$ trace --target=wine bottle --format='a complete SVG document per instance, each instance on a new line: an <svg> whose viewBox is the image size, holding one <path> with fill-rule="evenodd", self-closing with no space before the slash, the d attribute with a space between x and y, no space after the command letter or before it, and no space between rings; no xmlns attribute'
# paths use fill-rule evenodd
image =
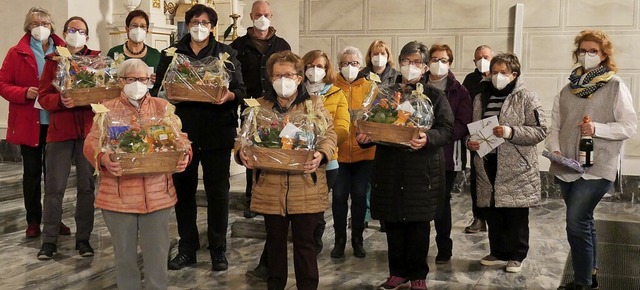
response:
<svg viewBox="0 0 640 290"><path fill-rule="evenodd" d="M582 135L579 142L579 161L582 167L589 167L593 165L593 155L594 157L593 148L593 140L591 136ZM588 115L583 118L583 123L588 123L591 121Z"/></svg>

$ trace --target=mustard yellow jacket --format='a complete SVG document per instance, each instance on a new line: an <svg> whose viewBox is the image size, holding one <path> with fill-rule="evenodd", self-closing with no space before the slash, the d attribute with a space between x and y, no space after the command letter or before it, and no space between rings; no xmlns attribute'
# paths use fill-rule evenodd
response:
<svg viewBox="0 0 640 290"><path fill-rule="evenodd" d="M333 119L334 130L337 136L337 145L339 146L345 142L349 136L350 122L350 116L346 94L338 86L332 85L323 97L324 101L324 107ZM339 156L337 151L330 160L336 160Z"/></svg>
<svg viewBox="0 0 640 290"><path fill-rule="evenodd" d="M350 83L344 79L342 75L338 73L334 85L343 90L347 98L348 107L351 115L357 110L361 109L366 96L372 88L372 81L360 76L354 82ZM349 138L338 147L338 162L345 163L352 163L365 160L373 160L375 155L375 146L364 149L360 148L360 147L356 140L356 133L357 129L353 123L351 123L349 131Z"/></svg>

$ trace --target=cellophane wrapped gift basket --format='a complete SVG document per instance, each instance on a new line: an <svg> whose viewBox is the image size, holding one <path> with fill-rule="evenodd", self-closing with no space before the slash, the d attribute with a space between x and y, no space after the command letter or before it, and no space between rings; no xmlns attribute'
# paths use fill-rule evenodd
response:
<svg viewBox="0 0 640 290"><path fill-rule="evenodd" d="M395 85L388 87L378 87L374 85L373 90L378 90L377 94L369 94L363 105L363 110L355 116L355 122L359 133L367 133L373 142L388 145L396 145L410 146L410 141L418 136L419 132L425 132L433 126L434 119L433 106L428 96L424 95L422 84L418 83L415 90L405 90L401 86Z"/></svg>
<svg viewBox="0 0 640 290"><path fill-rule="evenodd" d="M96 112L96 118L100 127L100 136L99 140L102 152L111 153L110 157L114 161L120 161L121 171L117 175L131 175L165 173L174 173L178 162L183 159L189 148L190 142L181 131L181 121L174 113L174 108L171 104L164 116L152 116L140 118L130 112Z"/></svg>
<svg viewBox="0 0 640 290"><path fill-rule="evenodd" d="M323 113L315 110L311 100L306 100L305 105L305 112L297 112L282 114L260 106L248 107L243 114L245 121L238 138L246 155L250 158L251 165L255 168L272 171L295 173L302 173L306 162L312 160L318 140L323 138L329 121Z"/></svg>
<svg viewBox="0 0 640 290"><path fill-rule="evenodd" d="M173 53L174 58L169 66L163 83L166 93L167 98L172 101L181 101L204 102L210 103L215 102L221 99L225 91L229 86L230 78L225 63L230 63L228 60L228 54L223 55L221 59L211 56L198 60L194 60L187 56L179 53Z"/></svg>
<svg viewBox="0 0 640 290"><path fill-rule="evenodd" d="M58 90L66 96L72 98L75 106L86 106L92 104L100 103L106 100L116 98L120 95L121 89L117 81L116 72L116 64L112 58L101 56L77 56L79 55L64 56L60 55L58 61L58 66L56 74L53 84Z"/></svg>

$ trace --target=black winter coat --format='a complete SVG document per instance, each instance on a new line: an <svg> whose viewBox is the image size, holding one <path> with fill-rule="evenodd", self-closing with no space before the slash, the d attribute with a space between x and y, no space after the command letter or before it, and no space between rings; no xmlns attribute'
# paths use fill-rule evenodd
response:
<svg viewBox="0 0 640 290"><path fill-rule="evenodd" d="M432 128L426 132L427 136L427 145L419 150L414 151L404 147L395 147L378 144L374 161L374 169L372 181L371 202L371 212L374 219L390 222L406 222L429 221L433 220L438 206L445 193L445 172L444 145L450 142L452 137L454 119L452 111L443 92L426 84L426 78L422 78L421 82L425 89L424 93L431 99L434 107L435 121Z"/></svg>
<svg viewBox="0 0 640 290"><path fill-rule="evenodd" d="M204 48L196 55L190 47L191 37L188 33L176 44L172 46L177 48L177 52L195 59L202 59L208 56L220 57L225 52L230 55L230 60L234 65L226 64L231 80L228 89L235 93L235 100L219 105L200 102L180 102L176 104L176 114L180 117L183 126L182 131L188 134L189 140L193 142L191 147L195 150L228 149L233 148L238 124L238 105L242 103L246 96L245 87L242 76L240 63L236 57L236 51L226 44L215 41L211 33L208 46ZM166 55L166 50L163 49L157 71L156 82L150 93L156 97L172 58Z"/></svg>

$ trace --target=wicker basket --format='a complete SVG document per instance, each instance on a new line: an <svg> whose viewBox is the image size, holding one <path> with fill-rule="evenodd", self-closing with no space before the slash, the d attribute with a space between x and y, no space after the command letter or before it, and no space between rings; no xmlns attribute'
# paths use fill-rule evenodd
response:
<svg viewBox="0 0 640 290"><path fill-rule="evenodd" d="M171 151L169 152L135 153L115 153L111 155L111 159L120 161L121 171L118 175L154 174L161 173L174 173L178 162L185 157L186 151Z"/></svg>
<svg viewBox="0 0 640 290"><path fill-rule="evenodd" d="M165 83L164 86L166 93L168 99L174 101L183 101L202 102L211 103L222 98L225 88L224 86L204 85L197 85L195 84L189 85L177 83Z"/></svg>
<svg viewBox="0 0 640 290"><path fill-rule="evenodd" d="M255 146L250 146L246 147L245 146L246 154L251 158L253 167L255 168L267 170L294 173L302 173L304 170L304 164L313 159L314 151L308 150L296 150L278 149Z"/></svg>
<svg viewBox="0 0 640 290"><path fill-rule="evenodd" d="M397 144L409 146L409 141L417 137L419 133L419 129L414 127L409 127L368 121L358 120L357 123L358 133L367 133L373 142Z"/></svg>
<svg viewBox="0 0 640 290"><path fill-rule="evenodd" d="M93 88L80 88L70 89L64 90L65 96L72 98L75 106L87 106L91 104L96 104L111 99L116 98L120 96L121 88L119 87L95 87Z"/></svg>

